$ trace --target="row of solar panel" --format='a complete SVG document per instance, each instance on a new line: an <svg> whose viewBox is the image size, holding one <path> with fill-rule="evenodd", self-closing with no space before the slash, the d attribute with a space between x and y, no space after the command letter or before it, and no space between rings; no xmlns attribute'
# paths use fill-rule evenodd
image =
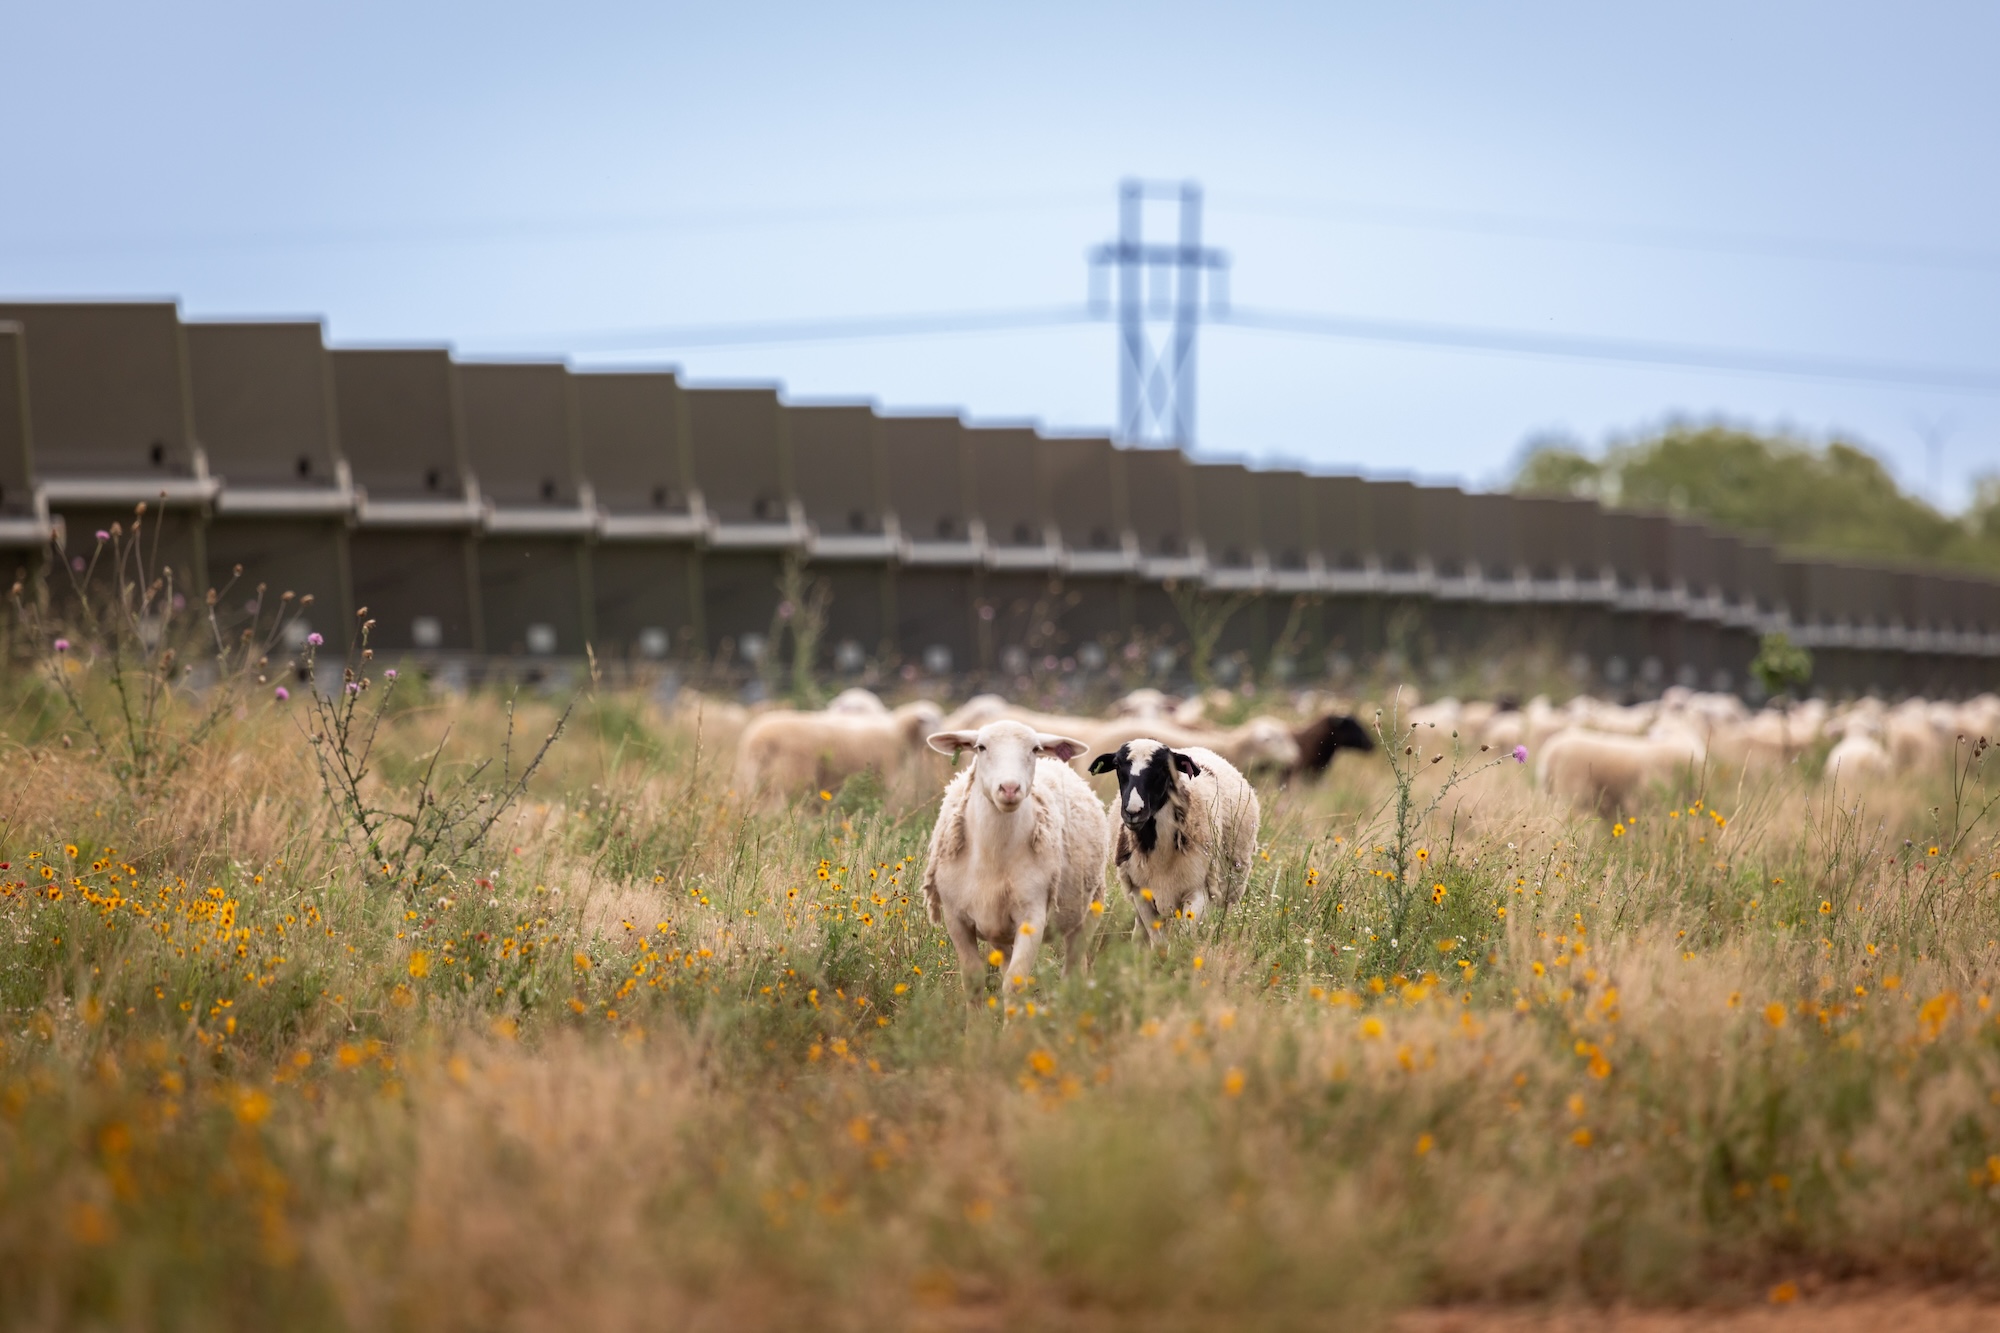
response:
<svg viewBox="0 0 2000 1333"><path fill-rule="evenodd" d="M787 403L771 388L685 386L670 372L573 373L560 363L465 363L442 349L327 349L317 322L182 322L173 303L0 303L0 541L39 548L54 525L73 559L81 541L145 500L184 584L210 584L239 563L250 580L314 591L321 606L369 606L379 647L464 652L641 655L755 656L774 623L783 553L804 555L832 594L825 649L846 659L894 656L965 668L1007 656L1184 631L1163 585L1176 580L1286 603L1299 594L1428 605L1429 642L1493 630L1524 604L1581 614L1668 618L1748 636L1776 624L1832 649L1983 658L2000 654L2000 585L1983 579L1779 557L1768 545L1667 515L1603 510L1594 503L1247 467L1014 426L968 426L955 416L884 414L865 404ZM1394 635L1317 610L1285 643L1378 650ZM1283 635L1284 611L1246 615L1232 633L1252 654ZM1742 655L1669 651L1668 659Z"/></svg>

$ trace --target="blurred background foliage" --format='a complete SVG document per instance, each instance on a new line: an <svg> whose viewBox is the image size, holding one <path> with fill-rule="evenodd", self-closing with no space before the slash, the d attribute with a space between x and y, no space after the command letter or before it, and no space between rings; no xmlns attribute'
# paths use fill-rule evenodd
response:
<svg viewBox="0 0 2000 1333"><path fill-rule="evenodd" d="M2000 474L1978 478L1971 506L1961 515L1946 514L1900 487L1879 458L1858 443L1836 438L1823 444L1782 434L1763 434L1725 424L1673 422L1647 435L1617 440L1595 453L1568 437L1546 436L1529 441L1510 487L1515 493L1573 495L1597 499L1611 507L1657 509L1702 518L1728 529L1758 534L1790 552L1855 556L1873 560L2000 569Z"/></svg>

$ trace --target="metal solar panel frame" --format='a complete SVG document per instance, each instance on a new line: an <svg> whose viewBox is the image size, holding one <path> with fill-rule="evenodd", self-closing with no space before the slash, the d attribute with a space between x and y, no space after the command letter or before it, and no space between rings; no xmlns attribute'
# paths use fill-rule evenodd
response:
<svg viewBox="0 0 2000 1333"><path fill-rule="evenodd" d="M1130 526L1139 548L1140 574L1147 581L1156 583L1172 579L1199 579L1205 571L1206 562L1191 493L1191 466L1179 449L1127 447L1122 450Z"/></svg>
<svg viewBox="0 0 2000 1333"><path fill-rule="evenodd" d="M330 350L341 455L347 460L357 496L355 525L348 535L351 598L374 622L370 643L379 650L444 659L485 653L475 542L485 511L466 452L459 381L448 350L441 347L337 348Z"/></svg>
<svg viewBox="0 0 2000 1333"><path fill-rule="evenodd" d="M589 561L593 650L603 659L637 665L700 654L704 643L698 545L708 526L687 454L688 428L682 390L675 373L665 370L572 372L581 467L597 509L596 537Z"/></svg>
<svg viewBox="0 0 2000 1333"><path fill-rule="evenodd" d="M1258 541L1263 553L1268 587L1275 592L1294 595L1326 592L1325 567L1315 529L1315 509L1307 475L1287 468L1253 471L1250 483L1256 508Z"/></svg>
<svg viewBox="0 0 2000 1333"><path fill-rule="evenodd" d="M269 595L295 594L302 609L289 632L300 635L318 627L338 642L353 624L348 529L357 499L339 445L330 362L317 321L197 321L184 325L195 437L220 488L205 533L206 554L221 603L247 611L262 610Z"/></svg>
<svg viewBox="0 0 2000 1333"><path fill-rule="evenodd" d="M51 530L46 500L35 484L32 426L29 415L25 329L17 322L0 322L0 548L19 548L39 552L49 543Z"/></svg>
<svg viewBox="0 0 2000 1333"><path fill-rule="evenodd" d="M787 402L785 408L797 493L810 533L809 549L815 561L862 561L887 564L899 551L897 525L887 503L883 457L876 412L869 402Z"/></svg>
<svg viewBox="0 0 2000 1333"><path fill-rule="evenodd" d="M888 501L901 537L899 561L909 567L978 567L984 564L986 542L973 491L967 432L958 417L931 413L893 413L881 415L878 424L883 451Z"/></svg>
<svg viewBox="0 0 2000 1333"><path fill-rule="evenodd" d="M1328 591L1340 594L1357 594L1375 591L1380 583L1381 563L1375 552L1369 528L1368 485L1361 477L1346 475L1308 475L1304 481L1320 566L1324 571Z"/></svg>
<svg viewBox="0 0 2000 1333"><path fill-rule="evenodd" d="M1072 575L1115 576L1137 573L1139 566L1137 539L1131 530L1126 490L1125 455L1106 437L1053 434L1040 437L1041 468L1048 489L1051 521L1062 547L1064 568Z"/></svg>
<svg viewBox="0 0 2000 1333"><path fill-rule="evenodd" d="M693 480L708 519L705 541L712 550L798 551L808 545L809 531L792 478L787 418L776 386L712 384L687 386L683 395L689 426L689 451Z"/></svg>
<svg viewBox="0 0 2000 1333"><path fill-rule="evenodd" d="M1268 563L1262 547L1252 472L1240 462L1189 462L1187 490L1192 500L1196 536L1204 559L1203 584L1218 591L1249 592L1264 588Z"/></svg>
<svg viewBox="0 0 2000 1333"><path fill-rule="evenodd" d="M695 541L705 533L708 525L688 454L689 427L682 386L671 370L573 372L572 383L576 397L581 467L598 510L597 532L604 541Z"/></svg>
<svg viewBox="0 0 2000 1333"><path fill-rule="evenodd" d="M591 485L582 473L575 393L567 366L560 362L473 362L456 363L467 459L477 479L485 510L477 548L481 629L489 655L519 658L581 658L594 638L588 553L598 516Z"/></svg>
<svg viewBox="0 0 2000 1333"><path fill-rule="evenodd" d="M0 302L0 319L22 326L27 375L27 398L37 491L48 516L48 530L73 561L90 546L93 530L128 531L137 523L146 534L142 547L150 572L172 571L181 595L199 596L208 584L202 520L220 485L209 473L192 430L185 345L175 302Z"/></svg>
<svg viewBox="0 0 2000 1333"><path fill-rule="evenodd" d="M191 321L184 325L194 432L207 468L220 485L215 506L217 514L278 517L351 514L355 501L351 473L340 449L330 362L318 321Z"/></svg>
<svg viewBox="0 0 2000 1333"><path fill-rule="evenodd" d="M1032 427L991 424L965 426L966 453L976 518L984 538L984 563L989 570L1028 573L1058 571L1063 565L1064 545L1051 511L1049 478L1045 475L1043 442Z"/></svg>
<svg viewBox="0 0 2000 1333"><path fill-rule="evenodd" d="M789 402L785 404L795 485L810 531L811 577L827 599L820 649L822 664L852 676L894 655L892 561L900 549L895 520L888 507L877 415L868 402Z"/></svg>
<svg viewBox="0 0 2000 1333"><path fill-rule="evenodd" d="M1414 483L1395 479L1363 481L1362 504L1367 517L1369 549L1376 575L1374 589L1387 594L1406 596L1428 595L1434 587L1433 561L1419 536L1418 488Z"/></svg>
<svg viewBox="0 0 2000 1333"><path fill-rule="evenodd" d="M1092 643L1108 655L1123 648L1131 636L1131 579L1138 569L1137 546L1127 518L1123 453L1105 436L1054 434L1037 436L1038 467L1047 496L1049 529L1059 548L1063 595L1062 624L1080 648Z"/></svg>

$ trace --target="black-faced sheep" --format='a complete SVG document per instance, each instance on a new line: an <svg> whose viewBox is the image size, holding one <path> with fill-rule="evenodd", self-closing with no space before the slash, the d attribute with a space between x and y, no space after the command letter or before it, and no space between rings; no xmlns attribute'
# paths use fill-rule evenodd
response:
<svg viewBox="0 0 2000 1333"><path fill-rule="evenodd" d="M1254 789L1224 758L1200 746L1176 750L1154 739L1135 739L1093 760L1091 773L1117 773L1119 787L1114 862L1138 917L1135 933L1164 945L1163 928L1167 918L1197 920L1215 903L1225 908L1242 898L1257 848L1260 808Z"/></svg>

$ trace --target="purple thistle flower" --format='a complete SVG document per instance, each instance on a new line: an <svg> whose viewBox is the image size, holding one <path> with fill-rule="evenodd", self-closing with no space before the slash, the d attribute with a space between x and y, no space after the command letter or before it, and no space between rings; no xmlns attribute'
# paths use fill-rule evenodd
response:
<svg viewBox="0 0 2000 1333"><path fill-rule="evenodd" d="M104 542L110 540L110 535L108 531L102 530L98 530L95 534L97 542Z"/></svg>
<svg viewBox="0 0 2000 1333"><path fill-rule="evenodd" d="M393 681L397 679L398 673L395 668L388 668L384 674L386 680Z"/></svg>
<svg viewBox="0 0 2000 1333"><path fill-rule="evenodd" d="M1517 745L1511 752L1512 756L1517 763L1525 763L1529 755L1529 751L1525 745Z"/></svg>
<svg viewBox="0 0 2000 1333"><path fill-rule="evenodd" d="M279 702L284 702L288 700L290 696L287 688L281 685L277 687L274 692L275 699Z"/></svg>
<svg viewBox="0 0 2000 1333"><path fill-rule="evenodd" d="M71 566L74 571L80 573L84 571L86 567L86 563L83 557L79 556L74 556L71 561Z"/></svg>
<svg viewBox="0 0 2000 1333"><path fill-rule="evenodd" d="M351 695L358 694L361 688L359 682L350 681L345 685L345 692Z"/></svg>
<svg viewBox="0 0 2000 1333"><path fill-rule="evenodd" d="M315 648L322 645L324 641L322 636L317 632L308 633L306 640L307 644Z"/></svg>
<svg viewBox="0 0 2000 1333"><path fill-rule="evenodd" d="M53 643L54 650L58 653L66 653L71 647L70 641L65 638L57 638Z"/></svg>

